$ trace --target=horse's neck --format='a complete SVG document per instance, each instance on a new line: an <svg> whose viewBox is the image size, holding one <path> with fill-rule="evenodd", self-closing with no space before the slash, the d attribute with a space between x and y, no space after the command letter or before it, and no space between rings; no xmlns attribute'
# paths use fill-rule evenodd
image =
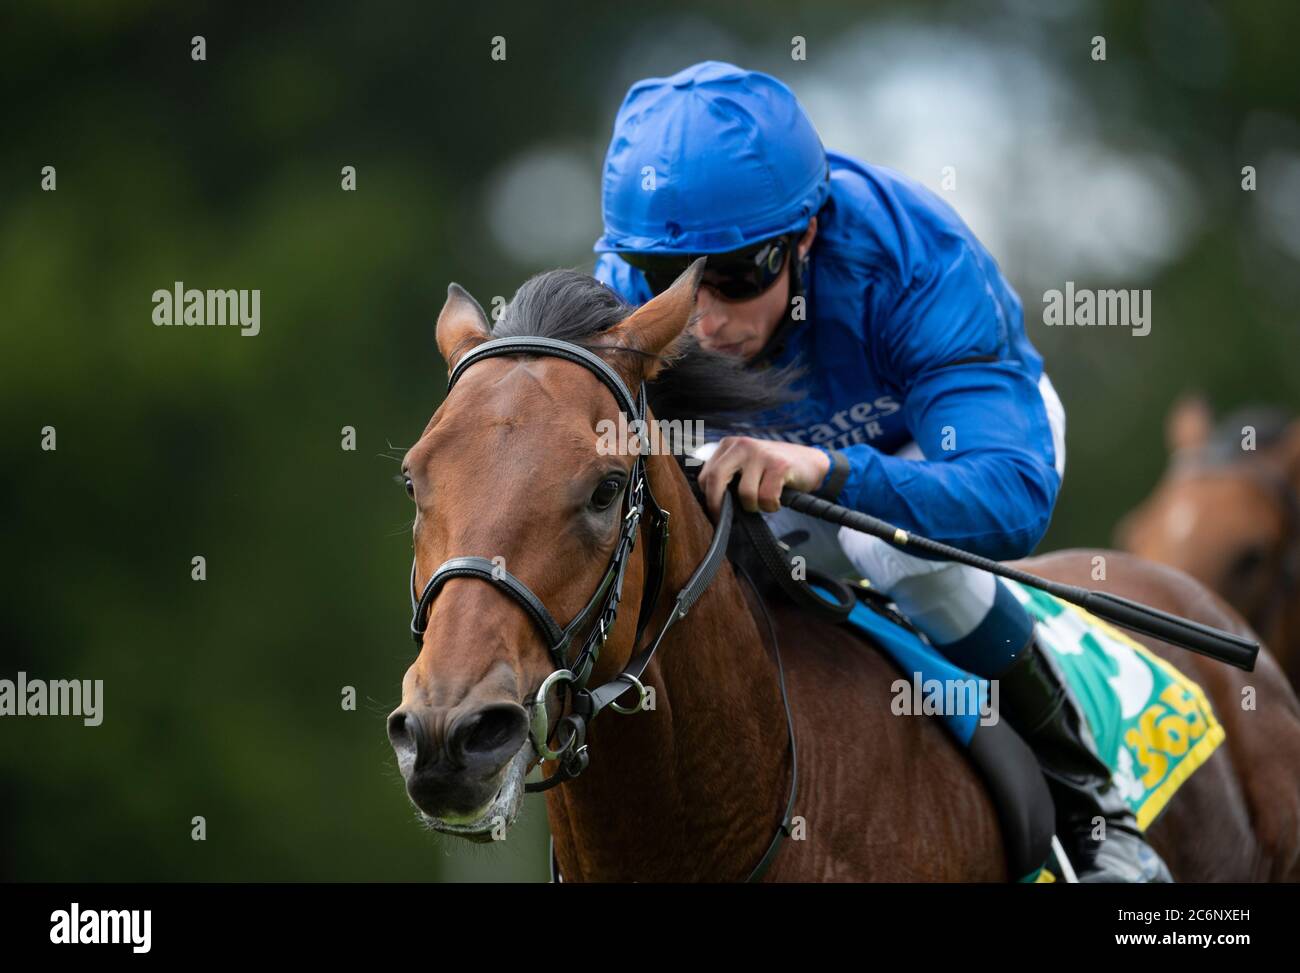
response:
<svg viewBox="0 0 1300 973"><path fill-rule="evenodd" d="M590 766L580 777L550 792L548 806L561 871L571 880L742 880L760 859L778 825L789 785L789 759L784 716L775 666L735 575L726 563L690 613L670 630L646 674L645 684L655 691L654 709L625 716L610 711L594 721L588 732ZM675 596L704 556L714 531L671 457L650 456L652 485L662 506L671 511L673 528L661 605L647 638L657 631Z"/></svg>

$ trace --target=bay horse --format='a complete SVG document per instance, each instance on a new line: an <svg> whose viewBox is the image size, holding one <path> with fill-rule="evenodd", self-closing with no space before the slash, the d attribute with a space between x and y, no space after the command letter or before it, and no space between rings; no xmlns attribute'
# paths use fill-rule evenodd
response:
<svg viewBox="0 0 1300 973"><path fill-rule="evenodd" d="M1199 396L1188 396L1178 400L1166 419L1166 442L1171 456L1167 470L1151 494L1119 523L1115 537L1117 545L1142 557L1180 569L1221 595L1243 616L1273 650L1294 687L1300 687L1300 421L1277 409L1248 408L1228 416L1216 425L1209 405Z"/></svg>
<svg viewBox="0 0 1300 973"><path fill-rule="evenodd" d="M890 713L894 667L856 633L773 603L770 634L754 593L724 561L709 587L668 635L643 676L654 708L596 718L586 734L590 763L581 775L547 791L545 800L559 868L565 881L740 881L751 873L781 822L793 767L772 634L779 640L798 750L798 794L791 830L763 881L1005 881L1008 877L997 816L976 770L936 719ZM501 565L561 621L578 616L612 562L622 517L610 494L624 487L635 457L597 451L597 423L618 418L614 396L589 368L555 357L514 354L480 360L464 371L403 461L403 479L415 504L413 591L450 559L469 554ZM388 731L409 796L429 828L484 842L510 828L522 805L524 775L538 762L529 738L528 705L554 666L529 610L482 577L453 577L429 605ZM1201 682L1227 731L1227 741L1180 790L1148 833L1178 881L1300 879L1300 706L1270 657L1249 675L1144 638L1147 645ZM773 402L781 376L753 372L698 347L689 334L701 261L668 290L634 311L593 277L553 270L523 284L493 331L477 302L453 284L436 326L437 345L449 368L492 337L531 335L577 344L598 355L634 390L646 381L654 416L687 419L751 412ZM714 530L675 457L658 453L643 457L652 492L673 517L663 588L676 593L704 557ZM1108 589L1243 635L1248 627L1225 604L1182 573L1112 553ZM650 545L642 542L628 559L621 610L598 659L593 683L611 679L629 661ZM1093 552L1080 550L1025 561L1023 567L1072 583L1088 579ZM651 632L674 604L660 599ZM1254 687L1255 706L1241 705L1246 687Z"/></svg>

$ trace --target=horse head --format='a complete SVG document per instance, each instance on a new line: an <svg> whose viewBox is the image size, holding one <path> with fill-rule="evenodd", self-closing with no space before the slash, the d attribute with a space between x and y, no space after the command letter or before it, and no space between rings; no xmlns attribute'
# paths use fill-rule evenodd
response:
<svg viewBox="0 0 1300 973"><path fill-rule="evenodd" d="M602 434L626 407L615 392L631 390L632 396L661 369L692 318L701 260L667 291L632 312L609 290L588 276L557 271L534 278L521 287L493 332L479 304L453 284L435 329L438 347L455 384L401 464L405 487L415 505L413 595L419 594L413 625L420 652L403 679L401 704L388 718L388 732L409 797L432 829L487 842L512 824L521 805L525 775L538 758L538 741L531 738L533 705L544 680L568 666L578 645L597 645L591 677L597 681L617 673L631 656L649 543L633 544L637 522L628 520L644 466L637 449L599 449ZM520 335L542 335L587 349L613 370L613 382L599 364L525 352L486 356L485 342ZM577 630L559 651L554 644L560 627ZM606 611L588 611L601 598Z"/></svg>
<svg viewBox="0 0 1300 973"><path fill-rule="evenodd" d="M1175 404L1166 421L1166 439L1172 460L1153 493L1121 521L1116 532L1116 544L1143 557L1178 568L1221 594L1249 620L1282 658L1287 655L1287 642L1300 636L1300 619L1293 618L1300 576L1300 424L1271 409L1250 409L1227 417L1216 426L1209 406L1200 397L1187 397Z"/></svg>

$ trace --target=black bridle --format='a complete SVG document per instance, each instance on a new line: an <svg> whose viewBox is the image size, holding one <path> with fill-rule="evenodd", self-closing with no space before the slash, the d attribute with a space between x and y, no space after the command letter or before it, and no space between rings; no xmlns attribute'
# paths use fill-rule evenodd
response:
<svg viewBox="0 0 1300 973"><path fill-rule="evenodd" d="M652 640L637 652L654 614L664 581L670 516L655 499L646 474L645 456L649 454L645 384L641 383L636 399L618 374L593 352L571 342L537 336L490 339L461 356L449 375L447 395L468 367L487 358L512 355L556 357L583 366L607 387L629 420L628 428L638 430L639 447L625 491L619 537L607 569L585 607L565 626L559 625L540 599L519 579L486 557L456 556L439 565L417 597L417 563L413 560L410 584L412 608L411 635L418 646L422 643L433 601L445 583L454 578L475 578L488 582L512 598L532 620L546 644L555 668L528 702L531 707L530 740L540 758L557 760L557 771L540 782L524 784L526 792L541 792L578 776L587 765L586 727L606 706L626 715L645 709L648 693L640 679L670 628L686 615L711 582L725 558L733 517L733 498L726 492L713 538L702 561L677 595L671 610ZM648 530L645 576L631 659L617 677L593 690L586 685L617 618L624 578L643 516ZM754 881L766 871L788 829L798 785L793 730L782 672L781 686L792 753L791 785L783 819L764 856L747 880ZM555 749L551 749L547 696L555 684L572 692L572 711L558 722L555 730L568 729ZM633 687L640 694L635 706L625 707L615 701ZM780 672L779 649L769 617L768 622ZM573 655L570 650L581 636L580 649ZM552 877L557 875L552 845Z"/></svg>

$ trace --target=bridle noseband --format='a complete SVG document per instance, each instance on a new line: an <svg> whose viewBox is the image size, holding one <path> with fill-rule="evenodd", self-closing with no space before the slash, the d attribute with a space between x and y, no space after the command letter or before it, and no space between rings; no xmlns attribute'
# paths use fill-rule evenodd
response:
<svg viewBox="0 0 1300 973"><path fill-rule="evenodd" d="M705 557L676 598L675 606L651 643L639 653L635 651L652 619L664 580L670 514L656 502L646 475L645 457L648 453L646 390L643 382L635 399L619 375L597 355L574 343L542 337L514 337L489 340L463 355L449 375L448 395L468 367L487 358L519 354L561 358L586 368L610 390L621 410L630 417L629 428L639 430L639 447L624 494L623 512L618 540L607 569L585 607L567 625L561 626L529 587L500 565L477 555L450 558L435 571L417 597L417 564L413 561L411 574L412 638L421 645L432 603L445 583L454 578L476 578L492 584L519 604L540 632L556 668L533 697L530 737L539 757L559 760L559 770L543 781L524 785L528 792L542 791L577 776L587 765L585 727L607 705L620 713L633 713L645 706L646 690L639 680L669 628L684 616L712 580L725 557L732 516L731 496L726 496L713 540ZM586 689L588 680L616 620L624 578L643 517L648 529L646 572L630 662L615 679L593 690ZM569 731L556 748L551 748L546 696L553 685L567 686L573 695L573 711L557 725ZM625 707L614 702L630 688L636 688L640 696L635 706Z"/></svg>

